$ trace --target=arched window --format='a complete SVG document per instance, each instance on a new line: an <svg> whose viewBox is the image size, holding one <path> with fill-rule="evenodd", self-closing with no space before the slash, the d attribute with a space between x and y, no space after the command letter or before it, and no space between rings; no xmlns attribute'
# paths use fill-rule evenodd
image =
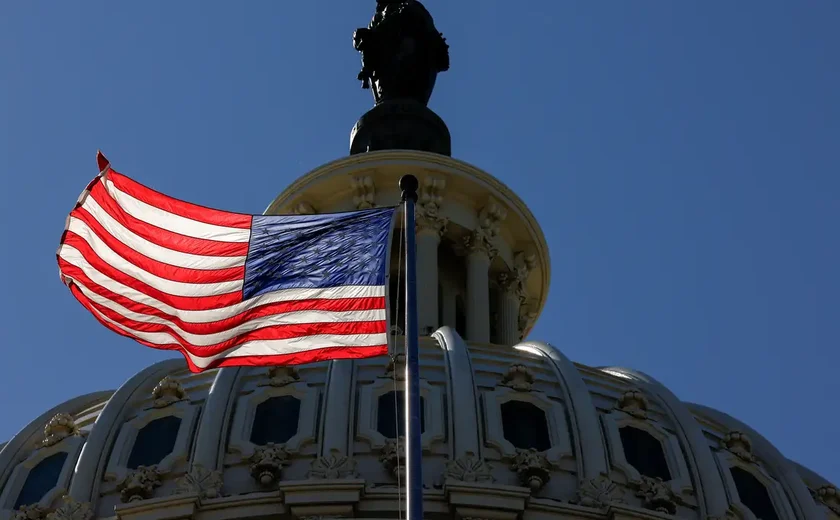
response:
<svg viewBox="0 0 840 520"><path fill-rule="evenodd" d="M138 432L128 459L127 468L135 469L141 466L150 466L158 464L174 450L181 423L181 418L172 415L156 419L148 423Z"/></svg>
<svg viewBox="0 0 840 520"><path fill-rule="evenodd" d="M460 294L456 296L455 303L455 314L456 321L455 325L456 331L461 338L466 338L466 313L464 299Z"/></svg>
<svg viewBox="0 0 840 520"><path fill-rule="evenodd" d="M34 504L40 501L48 491L55 487L68 456L67 452L58 452L43 459L34 467L30 470L22 488L14 505L14 509L18 509L22 506Z"/></svg>
<svg viewBox="0 0 840 520"><path fill-rule="evenodd" d="M512 400L501 404L501 412L504 438L517 448L522 449L535 449L539 451L548 451L551 447L550 437L545 411L533 404L525 401Z"/></svg>
<svg viewBox="0 0 840 520"><path fill-rule="evenodd" d="M730 468L730 472L736 487L741 503L751 511L755 517L761 520L778 520L778 516L766 487L751 473L737 466Z"/></svg>
<svg viewBox="0 0 840 520"><path fill-rule="evenodd" d="M654 478L659 478L667 482L672 478L670 473L662 444L658 439L646 431L630 426L625 426L619 429L621 441L626 461L642 475Z"/></svg>
<svg viewBox="0 0 840 520"><path fill-rule="evenodd" d="M301 401L293 396L277 396L262 402L256 408L250 440L255 445L265 445L269 443L281 444L287 442L297 433L300 415Z"/></svg>
<svg viewBox="0 0 840 520"><path fill-rule="evenodd" d="M382 395L378 398L377 409L377 431L385 437L392 439L405 435L405 412L404 391L392 391ZM425 431L425 401L421 395L420 402L420 413L421 433Z"/></svg>

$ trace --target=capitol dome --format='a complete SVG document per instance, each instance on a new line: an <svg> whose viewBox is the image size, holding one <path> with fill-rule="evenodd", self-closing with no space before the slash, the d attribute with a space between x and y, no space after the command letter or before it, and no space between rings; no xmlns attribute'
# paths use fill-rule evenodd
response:
<svg viewBox="0 0 840 520"><path fill-rule="evenodd" d="M272 202L265 213L328 212L392 204L399 199L397 179L407 172L420 178L417 235L421 371L424 508L428 518L547 520L551 518L714 518L813 519L840 518L840 491L823 478L791 461L749 426L719 411L683 402L650 376L622 367L589 367L573 363L553 344L524 339L545 302L549 280L548 250L537 222L519 198L492 176L464 162L428 151L371 151L335 161L306 174ZM117 390L76 397L48 411L21 430L0 451L0 513L3 519L89 519L398 518L404 506L402 415L403 355L392 357L324 362L294 367L218 369L192 375L182 360L164 361L139 372ZM398 283L398 262L392 263L391 284Z"/></svg>
<svg viewBox="0 0 840 520"><path fill-rule="evenodd" d="M410 173L420 180L416 230L424 512L429 520L688 519L840 520L840 491L825 479L791 461L749 426L717 410L684 402L650 376L628 368L583 366L570 361L555 345L528 337L545 304L550 280L549 251L539 224L521 199L490 174L450 156L450 134L442 120L425 106L437 73L448 69L447 48L425 9L407 21L433 51L409 53L410 81L367 60L359 78L374 89L377 105L360 119L351 133L350 156L326 164L301 177L267 206L266 214L310 214L395 205L400 199L397 179ZM170 520L403 518L405 506L402 340L400 245L395 241L389 277L395 356L332 361L289 367L229 367L191 374L183 360L168 360L143 369L117 389L75 397L40 415L0 449L0 520Z"/></svg>

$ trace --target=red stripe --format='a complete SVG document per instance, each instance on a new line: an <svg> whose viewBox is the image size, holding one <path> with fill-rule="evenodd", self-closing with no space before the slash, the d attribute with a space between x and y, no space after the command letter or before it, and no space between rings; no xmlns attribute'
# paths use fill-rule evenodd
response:
<svg viewBox="0 0 840 520"><path fill-rule="evenodd" d="M246 256L248 251L249 243L228 242L190 237L152 225L127 213L108 192L104 184L98 182L91 191L90 196L112 217L126 228L141 237L160 246L179 252L207 256L230 257Z"/></svg>
<svg viewBox="0 0 840 520"><path fill-rule="evenodd" d="M238 290L233 292L211 296L190 296L172 295L151 286L115 268L100 258L85 241L79 249L86 261L95 269L104 275L139 292L156 299L175 308L183 310L207 310L225 307L241 302L242 291Z"/></svg>
<svg viewBox="0 0 840 520"><path fill-rule="evenodd" d="M185 268L168 264L149 258L126 246L110 235L90 214L83 210L72 215L85 222L97 237L91 237L91 241L98 239L105 244L113 251L128 262L152 274L171 281L186 283L214 283L240 280L244 279L244 266L215 270L201 270ZM69 229L65 234L61 244L71 245L80 251L82 247L90 247L84 238Z"/></svg>
<svg viewBox="0 0 840 520"><path fill-rule="evenodd" d="M60 267L64 273L95 294L112 301L131 311L168 320L186 332L194 334L210 334L225 331L251 320L267 316L291 312L312 310L335 311L360 311L385 309L385 301L383 297L337 299L311 299L272 303L258 306L226 319L203 323L197 323L185 321L179 317L164 312L156 308L134 301L97 284L88 278L82 270L64 260L60 260Z"/></svg>
<svg viewBox="0 0 840 520"><path fill-rule="evenodd" d="M111 167L106 175L118 189L148 204L163 210L183 217L213 225L247 229L251 227L252 216L248 215L222 211L201 206L170 197L144 186L129 178L115 171Z"/></svg>
<svg viewBox="0 0 840 520"><path fill-rule="evenodd" d="M359 334L376 334L386 332L386 320L351 322L340 322L308 323L275 325L264 327L239 334L224 341L209 345L195 345L183 338L180 333L166 325L140 322L126 317L110 309L89 300L83 293L79 292L78 298L83 298L102 315L134 331L150 333L167 333L191 354L204 357L215 355L234 347L250 341L267 340L279 340L326 334L346 335Z"/></svg>
<svg viewBox="0 0 840 520"><path fill-rule="evenodd" d="M265 366L292 365L339 359L360 359L388 355L388 345L381 345L366 347L328 347L297 353L269 356L248 356L224 358L217 359L205 368L201 368L195 365L182 347L176 344L163 345L151 343L133 336L103 319L93 307L84 295L75 285L71 284L69 287L72 293L77 299L103 326L120 335L132 339L145 346L160 350L177 350L183 355L191 372L197 373L219 367L234 366Z"/></svg>

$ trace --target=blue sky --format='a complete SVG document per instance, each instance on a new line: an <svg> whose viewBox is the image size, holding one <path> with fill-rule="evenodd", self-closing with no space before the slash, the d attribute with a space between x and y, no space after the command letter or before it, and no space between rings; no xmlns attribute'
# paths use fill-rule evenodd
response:
<svg viewBox="0 0 840 520"><path fill-rule="evenodd" d="M840 484L838 369L840 362L840 242L840 104L839 33L840 3L833 0L725 2L634 1L426 2L428 6L451 45L452 69L441 76L430 106L447 121L453 137L453 155L491 172L520 195L543 225L553 261L550 300L532 336L555 343L572 359L590 365L624 365L652 374L682 398L727 411L761 432L787 455ZM369 22L374 1L309 2L184 0L177 2L6 2L0 9L0 168L3 178L0 271L6 276L1 301L0 439L6 439L47 408L76 394L116 387L146 365L170 356L132 343L100 327L59 282L54 254L65 219L80 191L96 173L95 151L102 148L118 170L172 196L227 210L258 213L293 180L316 166L347 154L350 127L373 102L355 79L360 63L351 41L352 30Z"/></svg>

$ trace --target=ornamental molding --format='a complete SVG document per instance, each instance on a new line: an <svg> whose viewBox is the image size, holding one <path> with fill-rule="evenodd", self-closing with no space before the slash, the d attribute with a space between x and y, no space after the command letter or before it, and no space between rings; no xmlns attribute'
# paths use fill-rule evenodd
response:
<svg viewBox="0 0 840 520"><path fill-rule="evenodd" d="M250 458L250 471L251 475L261 487L269 487L275 485L280 481L282 470L288 463L290 457L284 446L271 443L264 446L258 446Z"/></svg>
<svg viewBox="0 0 840 520"><path fill-rule="evenodd" d="M300 382L300 377L295 367L291 366L271 366L267 372L267 380L263 380L258 383L259 387L267 386L274 387L282 387L291 384Z"/></svg>
<svg viewBox="0 0 840 520"><path fill-rule="evenodd" d="M441 216L440 212L443 201L443 197L442 193L445 188L445 180L434 178L424 178L418 194L418 201L415 207L416 227L418 233L424 231L429 231L440 237L445 233L450 219Z"/></svg>
<svg viewBox="0 0 840 520"><path fill-rule="evenodd" d="M621 440L620 429L624 427L631 427L644 431L660 442L671 479L667 483L676 495L693 489L690 474L678 438L673 434L654 421L642 419L623 410L617 409L610 414L600 415L609 455L613 467L624 474L628 481L640 481L643 476L627 461Z"/></svg>
<svg viewBox="0 0 840 520"><path fill-rule="evenodd" d="M533 326L539 314L539 303L535 300L527 300L520 306L518 323L520 331L520 336L523 337Z"/></svg>
<svg viewBox="0 0 840 520"><path fill-rule="evenodd" d="M404 436L397 439L388 439L385 444L381 449L379 459L380 462L388 472L392 476L400 481L405 481L406 457L406 440Z"/></svg>
<svg viewBox="0 0 840 520"><path fill-rule="evenodd" d="M13 510L14 505L32 470L46 459L57 454L66 453L67 455L54 486L45 492L42 498L28 509L26 514L36 514L35 505L44 511L49 511L53 503L64 495L69 488L74 469L85 442L85 438L81 435L70 435L50 445L46 446L40 443L38 448L29 453L27 458L15 465L7 480L0 488L0 510Z"/></svg>
<svg viewBox="0 0 840 520"><path fill-rule="evenodd" d="M321 457L312 462L310 469L307 475L309 479L327 479L331 480L346 479L354 479L358 477L356 469L356 462L352 457L342 454L338 449L331 449L329 455Z"/></svg>
<svg viewBox="0 0 840 520"><path fill-rule="evenodd" d="M528 450L516 449L516 456L513 461L510 468L516 473L521 485L530 489L534 494L544 487L551 477L550 473L553 465L548 461L544 452L539 452L534 449L526 449Z"/></svg>
<svg viewBox="0 0 840 520"><path fill-rule="evenodd" d="M570 502L579 506L601 509L606 508L613 504L621 504L625 503L624 496L624 490L607 476L603 475L599 475L598 477L584 481L580 486L575 496Z"/></svg>
<svg viewBox="0 0 840 520"><path fill-rule="evenodd" d="M356 209L360 210L373 208L375 203L375 195L376 191L374 182L372 176L355 176L351 178L351 187L353 194L353 202Z"/></svg>
<svg viewBox="0 0 840 520"><path fill-rule="evenodd" d="M647 509L675 516L679 499L670 486L659 478L652 478L645 476L641 476L640 480L632 482L632 486L636 488L636 496L642 499L642 505Z"/></svg>
<svg viewBox="0 0 840 520"><path fill-rule="evenodd" d="M58 413L51 418L44 427L44 438L41 443L41 447L48 447L56 444L68 437L82 435L72 416L66 413Z"/></svg>
<svg viewBox="0 0 840 520"><path fill-rule="evenodd" d="M291 213L297 215L312 215L316 213L316 211L313 205L305 201L300 201L294 205L291 209Z"/></svg>
<svg viewBox="0 0 840 520"><path fill-rule="evenodd" d="M122 481L132 470L126 466L139 433L143 428L153 421L168 417L175 417L181 420L172 451L155 465L162 472L167 472L175 468L177 464L188 460L193 431L198 418L199 406L193 405L187 399L171 403L162 408L154 407L148 408L142 411L135 417L122 425L115 441L105 470L104 479L108 481ZM167 391L176 391L174 386L166 385ZM176 396L172 394L160 394L164 398L168 395Z"/></svg>
<svg viewBox="0 0 840 520"><path fill-rule="evenodd" d="M479 212L477 218L477 225L470 234L464 237L464 245L469 253L478 253L486 255L491 261L498 253L498 249L495 245L501 223L507 217L507 212L504 207L493 199L489 199L485 205Z"/></svg>
<svg viewBox="0 0 840 520"><path fill-rule="evenodd" d="M118 483L117 489L120 493L120 498L123 503L128 503L152 498L154 494L155 489L161 486L161 477L162 471L156 466L139 466L138 468L127 473L125 477Z"/></svg>
<svg viewBox="0 0 840 520"><path fill-rule="evenodd" d="M527 280L537 265L536 255L520 251L514 254L513 262L512 277L514 282L513 286L514 294L522 301L527 300Z"/></svg>
<svg viewBox="0 0 840 520"><path fill-rule="evenodd" d="M814 499L827 507L836 514L840 516L840 490L832 485L825 485L817 489L811 491Z"/></svg>
<svg viewBox="0 0 840 520"><path fill-rule="evenodd" d="M640 420L648 420L648 412L650 405L649 401L642 391L638 389L629 389L624 392L621 397L617 400L616 409Z"/></svg>
<svg viewBox="0 0 840 520"><path fill-rule="evenodd" d="M14 510L11 516L11 520L44 520L48 513L48 509L43 507L38 504L33 504L31 505L25 505L16 510Z"/></svg>
<svg viewBox="0 0 840 520"><path fill-rule="evenodd" d="M721 441L721 448L733 454L745 462L752 463L756 462L756 458L753 453L751 440L747 434L739 431L731 431L726 433Z"/></svg>
<svg viewBox="0 0 840 520"><path fill-rule="evenodd" d="M153 402L152 406L159 409L167 407L175 403L189 399L187 394L179 381L168 376L166 376L153 388L152 393Z"/></svg>
<svg viewBox="0 0 840 520"><path fill-rule="evenodd" d="M454 460L448 462L443 476L447 480L451 480L474 483L492 483L494 480L492 473L492 466L484 459L477 456L472 452L467 452L466 454Z"/></svg>
<svg viewBox="0 0 840 520"><path fill-rule="evenodd" d="M175 494L180 495L195 494L204 499L212 499L221 496L221 492L223 485L223 481L222 472L218 470L210 470L199 464L195 464L188 473L180 477L176 481L176 487Z"/></svg>
<svg viewBox="0 0 840 520"><path fill-rule="evenodd" d="M532 386L535 380L535 376L529 368L523 364L515 364L510 367L501 380L500 385L507 387L519 392L529 392L532 390Z"/></svg>
<svg viewBox="0 0 840 520"><path fill-rule="evenodd" d="M62 502L53 512L46 515L46 520L91 520L94 514L90 503L84 502L78 502L71 497L66 495L62 498Z"/></svg>
<svg viewBox="0 0 840 520"><path fill-rule="evenodd" d="M719 472L723 479L723 483L727 493L731 498L730 503L737 516L741 518L754 518L750 510L741 501L732 475L731 470L736 467L750 474L765 487L773 505L780 518L796 518L791 505L781 484L763 468L757 459L753 462L747 461L727 449L721 449L714 453Z"/></svg>
<svg viewBox="0 0 840 520"><path fill-rule="evenodd" d="M390 379L394 379L401 381L405 379L406 363L406 357L404 353L399 353L390 357L390 359L383 377Z"/></svg>

